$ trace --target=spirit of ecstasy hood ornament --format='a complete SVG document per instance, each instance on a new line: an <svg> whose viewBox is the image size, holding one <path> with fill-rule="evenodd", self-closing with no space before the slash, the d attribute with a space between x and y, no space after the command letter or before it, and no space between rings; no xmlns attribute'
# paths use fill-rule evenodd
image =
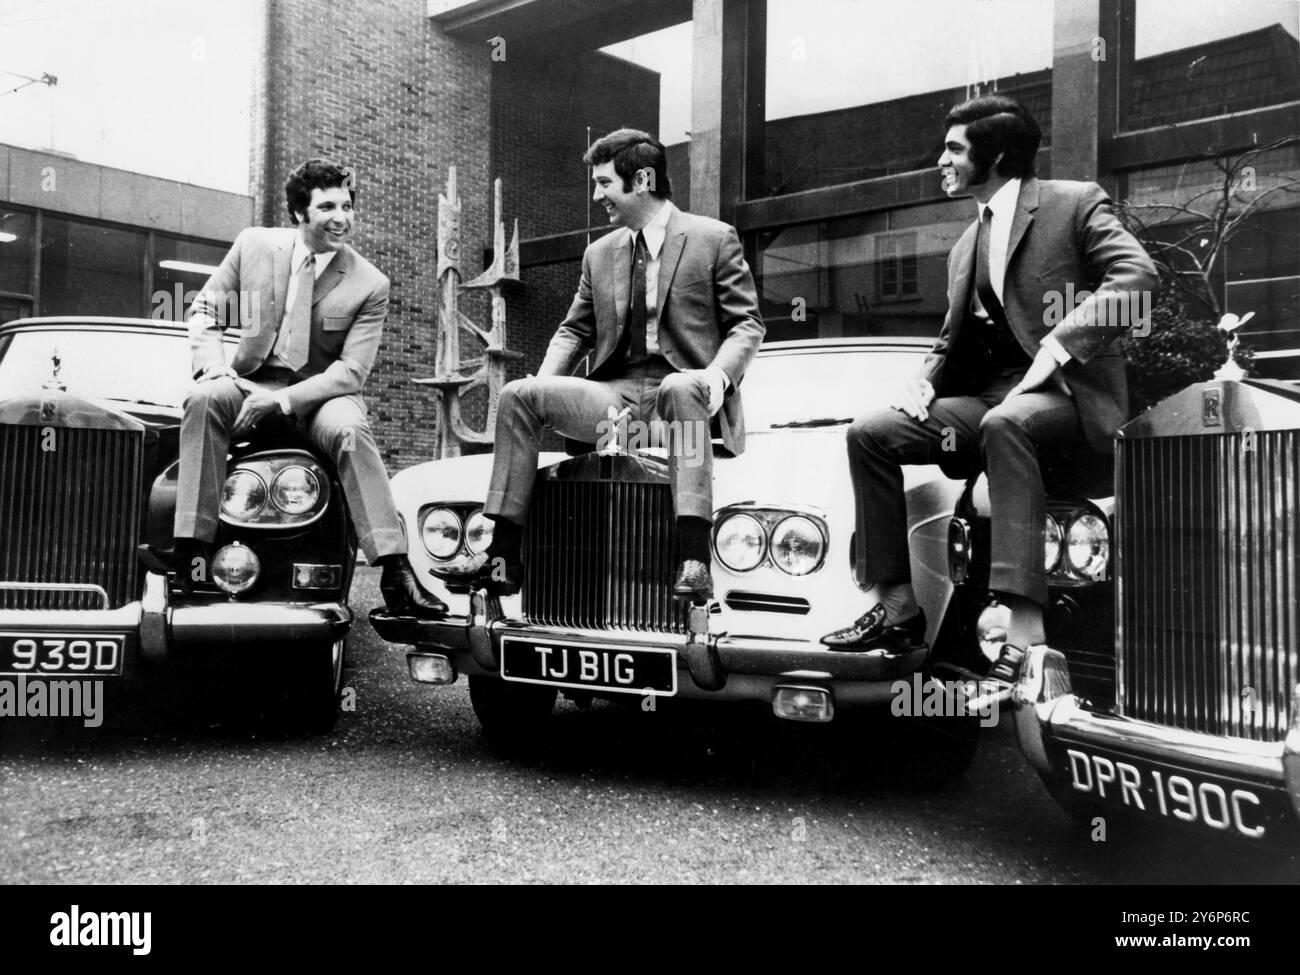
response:
<svg viewBox="0 0 1300 975"><path fill-rule="evenodd" d="M43 384L43 389L52 390L66 391L66 384L61 381L59 376L61 369L62 359L57 347L52 350L51 358L52 362L52 373L50 379Z"/></svg>

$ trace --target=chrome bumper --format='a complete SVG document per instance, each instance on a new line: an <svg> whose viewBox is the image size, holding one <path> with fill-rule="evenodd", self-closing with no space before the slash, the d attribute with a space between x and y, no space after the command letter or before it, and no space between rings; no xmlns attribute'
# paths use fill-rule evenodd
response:
<svg viewBox="0 0 1300 975"><path fill-rule="evenodd" d="M1082 707L1074 696L1064 655L1047 647L1036 647L1027 652L1011 699L1017 737L1023 752L1053 792L1063 786L1059 763L1053 761L1052 752L1069 744L1082 744L1138 758L1211 774L1257 780L1288 795L1295 816L1300 817L1300 684L1293 688L1290 705L1290 727L1282 743L1231 739L1095 712Z"/></svg>
<svg viewBox="0 0 1300 975"><path fill-rule="evenodd" d="M831 689L837 705L885 704L892 699L891 683L914 673L925 663L926 650L903 656L837 652L810 641L707 633L707 614L700 608L693 612L692 634L683 635L625 630L587 630L538 625L504 617L497 601L474 593L469 614L432 621L393 615L380 608L370 613L371 624L385 641L448 655L459 672L476 675L499 674L499 651L503 636L569 644L617 644L633 648L673 649L678 652L678 696L726 700L770 700L773 686L794 682ZM706 656L720 673L714 681L698 661Z"/></svg>
<svg viewBox="0 0 1300 975"><path fill-rule="evenodd" d="M337 639L352 624L352 611L343 603L248 603L216 598L173 606L164 576L147 573L143 598L113 610L0 610L0 630L34 634L47 633L71 634L109 632L126 634L141 658L153 662L160 662L178 650L231 649L233 645L250 642L282 644Z"/></svg>

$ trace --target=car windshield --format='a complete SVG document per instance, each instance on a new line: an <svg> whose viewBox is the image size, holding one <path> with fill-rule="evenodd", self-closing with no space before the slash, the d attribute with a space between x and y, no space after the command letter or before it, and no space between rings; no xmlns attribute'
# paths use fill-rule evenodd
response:
<svg viewBox="0 0 1300 975"><path fill-rule="evenodd" d="M772 428L832 425L850 420L872 409L885 407L890 393L900 378L918 373L925 350L908 351L845 346L773 352L757 355L745 375L743 385L746 427L752 430Z"/></svg>
<svg viewBox="0 0 1300 975"><path fill-rule="evenodd" d="M0 396L8 396L25 389L38 388L53 375L53 355L57 349L60 360L59 381L73 394L84 399L180 407L191 384L191 354L186 334L161 330L155 333L126 331L92 327L79 329L45 329L21 332L0 338Z"/></svg>

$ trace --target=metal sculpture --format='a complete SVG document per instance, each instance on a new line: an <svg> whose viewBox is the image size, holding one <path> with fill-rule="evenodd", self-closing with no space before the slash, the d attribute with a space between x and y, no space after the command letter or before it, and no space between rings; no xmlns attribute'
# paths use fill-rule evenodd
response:
<svg viewBox="0 0 1300 975"><path fill-rule="evenodd" d="M433 377L414 381L434 388L438 394L435 459L460 456L463 444L492 444L499 396L506 381L507 361L522 358L522 354L506 348L506 315L505 282L519 282L518 220L507 248L502 213L502 180L494 180L493 263L477 277L462 283L458 265L460 257L461 204L457 189L455 166L449 168L446 190L439 195L437 254L438 258L439 301ZM487 290L491 300L491 328L482 330L458 308L461 290ZM481 431L469 426L462 417L462 397L479 386L487 387L486 423ZM482 355L462 360L460 347L462 329L483 344Z"/></svg>

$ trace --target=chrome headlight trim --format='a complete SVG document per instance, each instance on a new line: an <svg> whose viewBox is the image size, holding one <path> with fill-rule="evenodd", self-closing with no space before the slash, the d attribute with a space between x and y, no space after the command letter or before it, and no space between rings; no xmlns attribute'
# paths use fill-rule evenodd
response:
<svg viewBox="0 0 1300 975"><path fill-rule="evenodd" d="M718 520L713 533L714 551L719 562L730 571L740 573L752 571L763 564L768 550L768 533L759 518L748 512L730 512ZM746 523L752 527L752 535L758 543L750 550L752 554L741 563L729 561L724 554L723 541L725 530L739 528Z"/></svg>
<svg viewBox="0 0 1300 975"><path fill-rule="evenodd" d="M1062 562L1064 535L1060 524L1050 512L1046 514L1045 523L1044 570L1050 576Z"/></svg>
<svg viewBox="0 0 1300 975"><path fill-rule="evenodd" d="M1104 580L1107 576L1110 564L1110 531L1106 520L1089 510L1084 510L1070 518L1063 532L1062 551L1062 565L1073 577L1084 581L1095 582ZM1072 541L1076 528L1081 526L1084 533L1079 544L1090 542L1091 553L1082 566L1076 559L1074 552L1075 545Z"/></svg>
<svg viewBox="0 0 1300 975"><path fill-rule="evenodd" d="M291 464L284 467L274 475L270 484L268 493L270 502L281 512L292 517L297 517L314 510L320 500L321 492L321 478L307 466L300 464ZM277 496L277 488L290 472L302 472L310 481L309 494L311 499L305 506L296 510L286 506Z"/></svg>
<svg viewBox="0 0 1300 975"><path fill-rule="evenodd" d="M249 516L239 517L230 513L223 502L220 508L220 519L230 525L247 528L269 530L302 528L319 520L328 509L331 496L330 478L326 471L309 452L301 450L288 449L266 451L241 458L229 466L226 481L238 475L250 475L260 480L265 494L262 505ZM315 480L317 492L311 506L298 513L284 510L274 499L274 484L281 474L293 468L301 468Z"/></svg>
<svg viewBox="0 0 1300 975"><path fill-rule="evenodd" d="M418 529L422 545L431 558L439 562L448 562L455 558L460 549L465 536L465 525L460 515L450 506L434 505L421 513ZM429 539L429 524L435 515L445 515L444 527L449 530L454 530L454 535L446 535L447 540L436 552Z"/></svg>
<svg viewBox="0 0 1300 975"><path fill-rule="evenodd" d="M779 568L791 576L805 576L817 571L824 563L827 547L827 540L822 526L812 519L804 515L796 514L782 518L771 527L768 538L769 559ZM808 536L815 540L817 546L816 555L809 567L798 571L786 564L778 554L779 536L783 529L792 530L797 526L805 526Z"/></svg>

